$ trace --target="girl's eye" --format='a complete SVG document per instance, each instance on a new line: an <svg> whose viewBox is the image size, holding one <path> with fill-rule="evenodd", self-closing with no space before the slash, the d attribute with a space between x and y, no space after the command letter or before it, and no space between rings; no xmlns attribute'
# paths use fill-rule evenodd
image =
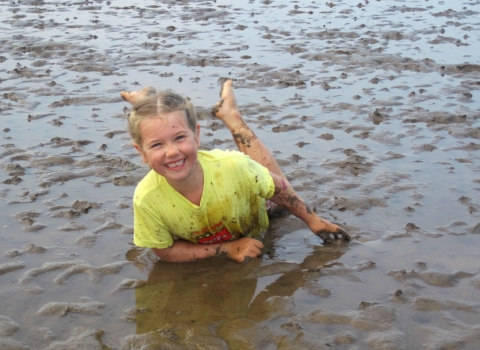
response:
<svg viewBox="0 0 480 350"><path fill-rule="evenodd" d="M175 139L178 141L182 140L186 137L183 135L179 136Z"/></svg>
<svg viewBox="0 0 480 350"><path fill-rule="evenodd" d="M157 148L163 145L160 143L155 143L157 144L153 144L152 147L153 148Z"/></svg>

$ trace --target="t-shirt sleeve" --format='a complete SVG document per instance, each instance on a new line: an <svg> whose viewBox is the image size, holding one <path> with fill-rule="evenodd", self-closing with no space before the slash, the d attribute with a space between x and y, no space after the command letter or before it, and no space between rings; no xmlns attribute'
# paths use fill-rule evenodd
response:
<svg viewBox="0 0 480 350"><path fill-rule="evenodd" d="M163 249L172 246L174 242L174 238L166 228L163 221L158 214L158 210L154 210L154 207L145 199L139 203L133 202L134 216L134 244L139 247Z"/></svg>
<svg viewBox="0 0 480 350"><path fill-rule="evenodd" d="M248 167L247 165L246 169L250 174L253 180L254 179L253 183L257 190L259 195L264 198L267 199L271 198L274 195L275 187L273 179L270 174L269 170L265 167L253 160L246 156Z"/></svg>

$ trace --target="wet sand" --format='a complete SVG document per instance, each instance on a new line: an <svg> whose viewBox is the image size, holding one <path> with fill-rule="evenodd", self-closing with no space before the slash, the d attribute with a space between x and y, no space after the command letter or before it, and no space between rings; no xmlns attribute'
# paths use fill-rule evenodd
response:
<svg viewBox="0 0 480 350"><path fill-rule="evenodd" d="M0 116L2 141L0 151L0 243L0 349L12 349L322 349L478 349L480 345L480 267L478 261L480 241L480 63L478 58L480 1L364 1L301 2L279 0L238 3L232 1L50 2L28 1L0 2ZM184 264L158 263L150 253L133 247L131 197L136 184L148 170L132 146L124 127L128 107L118 93L148 85L170 88L190 97L199 111L203 149L235 147L226 129L208 113L218 98L220 84L226 77L235 79L236 95L245 118L274 153L292 184L322 217L345 225L355 237L352 242L326 246L297 219L288 215L272 220L263 257L242 265L222 258Z"/></svg>

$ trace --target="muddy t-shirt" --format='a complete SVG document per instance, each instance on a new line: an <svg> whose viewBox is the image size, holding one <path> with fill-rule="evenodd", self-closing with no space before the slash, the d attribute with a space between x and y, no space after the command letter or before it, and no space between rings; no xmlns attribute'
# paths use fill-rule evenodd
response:
<svg viewBox="0 0 480 350"><path fill-rule="evenodd" d="M244 236L262 238L268 227L269 222L264 201L274 195L274 184L268 170L239 151L198 151L198 158L204 173L204 187L201 201L199 206L192 203L170 186L162 176L151 170L137 186L133 197L134 215L134 244L140 247L164 249L173 245L175 238L203 244L229 241Z"/></svg>

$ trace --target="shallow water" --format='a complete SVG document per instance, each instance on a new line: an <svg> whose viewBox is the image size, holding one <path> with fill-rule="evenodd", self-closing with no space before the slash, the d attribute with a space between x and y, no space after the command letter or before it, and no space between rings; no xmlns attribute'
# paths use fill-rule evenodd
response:
<svg viewBox="0 0 480 350"><path fill-rule="evenodd" d="M0 1L0 114L2 141L0 152L1 245L0 270L0 349L155 349L161 348L304 349L478 349L480 345L480 271L478 263L480 236L480 141L480 64L478 54L480 1L341 1L304 3L293 1L145 1L43 2L45 1ZM356 237L351 243L325 246L298 220L288 215L272 221L263 257L244 264L218 259L185 264L157 263L149 252L132 246L131 197L136 183L147 172L125 132L126 105L118 93L148 85L173 89L192 98L199 111L204 149L235 147L226 129L210 117L209 109L217 100L221 81L228 76L235 79L236 95L246 119L273 152L294 186L322 217L345 225Z"/></svg>

